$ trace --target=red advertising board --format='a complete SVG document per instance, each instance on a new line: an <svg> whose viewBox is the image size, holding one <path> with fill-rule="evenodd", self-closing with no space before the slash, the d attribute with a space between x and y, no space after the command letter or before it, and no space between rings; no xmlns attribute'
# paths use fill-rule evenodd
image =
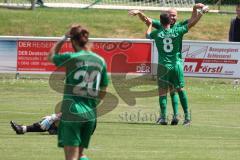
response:
<svg viewBox="0 0 240 160"><path fill-rule="evenodd" d="M113 73L151 73L151 60L152 42L144 42L122 41L105 41L101 42L97 41L93 41L90 45L91 45L92 51L98 54L104 58L107 64L108 68L108 72ZM51 72L57 69L54 65L47 61L47 56L50 48L54 45L55 41L48 41L40 40L42 41L30 40L19 40L17 43L17 71L32 72ZM62 48L61 53L66 52L72 52L73 50L70 42L66 42Z"/></svg>

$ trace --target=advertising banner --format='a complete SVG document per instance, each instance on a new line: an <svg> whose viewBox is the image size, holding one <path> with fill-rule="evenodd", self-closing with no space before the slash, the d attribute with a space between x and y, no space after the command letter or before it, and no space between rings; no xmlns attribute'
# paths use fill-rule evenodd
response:
<svg viewBox="0 0 240 160"><path fill-rule="evenodd" d="M184 68L185 76L209 77L218 77L235 78L239 78L240 76L240 62L239 64L240 56L240 44L238 43L233 43L201 42L186 42L183 44L183 48L182 52L184 59Z"/></svg>
<svg viewBox="0 0 240 160"><path fill-rule="evenodd" d="M182 58L184 62L184 70L185 76L198 77L210 77L231 78L240 78L240 61L239 63L240 57L240 43L225 42L203 41L183 41L182 52ZM157 64L158 52L156 47L154 44L154 51L152 57L152 63ZM157 74L156 66L153 70L153 75Z"/></svg>
<svg viewBox="0 0 240 160"><path fill-rule="evenodd" d="M185 76L200 77L211 77L234 78L240 78L240 43L205 41L184 41L182 49L182 58L184 62L184 68ZM113 73L136 73L156 75L157 69L154 64L158 64L158 53L154 41L142 39L118 39L97 38L93 39L90 39L90 49L104 58L108 66L108 72ZM27 73L50 73L56 70L56 67L47 60L47 56L50 49L59 38L53 37L19 37L1 36L0 39L0 72L8 73L12 72ZM72 52L73 50L70 42L66 42L60 52Z"/></svg>
<svg viewBox="0 0 240 160"><path fill-rule="evenodd" d="M151 73L151 64L152 42L150 41L136 42L127 40L121 41L122 40L114 41L110 41L92 40L90 44L91 50L104 58L107 64L108 68L108 72L113 73ZM57 69L54 65L47 61L47 56L50 49L56 41L49 41L43 40L39 41L35 40L19 40L17 43L17 71L22 72L20 71L29 72L51 72ZM65 43L60 53L67 52L73 52L73 50L70 42Z"/></svg>

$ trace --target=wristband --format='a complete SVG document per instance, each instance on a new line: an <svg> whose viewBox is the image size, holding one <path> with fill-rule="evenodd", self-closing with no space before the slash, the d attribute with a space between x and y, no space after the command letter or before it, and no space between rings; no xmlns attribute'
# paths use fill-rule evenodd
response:
<svg viewBox="0 0 240 160"><path fill-rule="evenodd" d="M65 41L69 38L65 35L61 38L60 42L61 41L64 42Z"/></svg>

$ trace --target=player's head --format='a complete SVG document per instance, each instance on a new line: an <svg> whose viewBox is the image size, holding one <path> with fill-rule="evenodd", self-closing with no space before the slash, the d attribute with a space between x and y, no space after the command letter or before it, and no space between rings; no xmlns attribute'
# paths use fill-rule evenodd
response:
<svg viewBox="0 0 240 160"><path fill-rule="evenodd" d="M236 6L236 13L238 18L240 18L240 4L239 2Z"/></svg>
<svg viewBox="0 0 240 160"><path fill-rule="evenodd" d="M79 24L76 24L72 25L70 29L70 34L69 32L71 39L72 45L75 51L78 51L80 49L86 48L86 44L88 43L89 34L88 30L84 28L80 25Z"/></svg>
<svg viewBox="0 0 240 160"><path fill-rule="evenodd" d="M169 12L165 12L161 14L160 17L160 21L163 26L166 26L171 24L171 19L169 14L167 13Z"/></svg>
<svg viewBox="0 0 240 160"><path fill-rule="evenodd" d="M176 23L177 19L177 10L173 8L172 8L168 10L167 11L168 15L169 14L171 21L171 25L174 25Z"/></svg>

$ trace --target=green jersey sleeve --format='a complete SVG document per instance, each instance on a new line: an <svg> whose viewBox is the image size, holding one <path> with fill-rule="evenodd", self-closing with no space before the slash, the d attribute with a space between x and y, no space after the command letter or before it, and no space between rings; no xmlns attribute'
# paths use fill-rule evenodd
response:
<svg viewBox="0 0 240 160"><path fill-rule="evenodd" d="M188 31L188 25L186 24L180 27L177 27L177 32L181 35L183 35L187 33Z"/></svg>
<svg viewBox="0 0 240 160"><path fill-rule="evenodd" d="M154 28L159 29L160 29L161 24L159 20L155 19L152 19L152 24Z"/></svg>
<svg viewBox="0 0 240 160"><path fill-rule="evenodd" d="M69 53L64 53L66 54L55 54L53 57L53 63L57 66L64 66L65 63L66 65L66 63L71 57Z"/></svg>
<svg viewBox="0 0 240 160"><path fill-rule="evenodd" d="M101 75L101 78L100 87L107 87L109 82L107 73L107 69L106 64L104 64Z"/></svg>
<svg viewBox="0 0 240 160"><path fill-rule="evenodd" d="M188 20L183 20L185 21L181 21L176 24L176 26L182 26L188 24Z"/></svg>
<svg viewBox="0 0 240 160"><path fill-rule="evenodd" d="M157 34L157 30L155 30L151 32L148 36L149 39L155 39L155 38Z"/></svg>

